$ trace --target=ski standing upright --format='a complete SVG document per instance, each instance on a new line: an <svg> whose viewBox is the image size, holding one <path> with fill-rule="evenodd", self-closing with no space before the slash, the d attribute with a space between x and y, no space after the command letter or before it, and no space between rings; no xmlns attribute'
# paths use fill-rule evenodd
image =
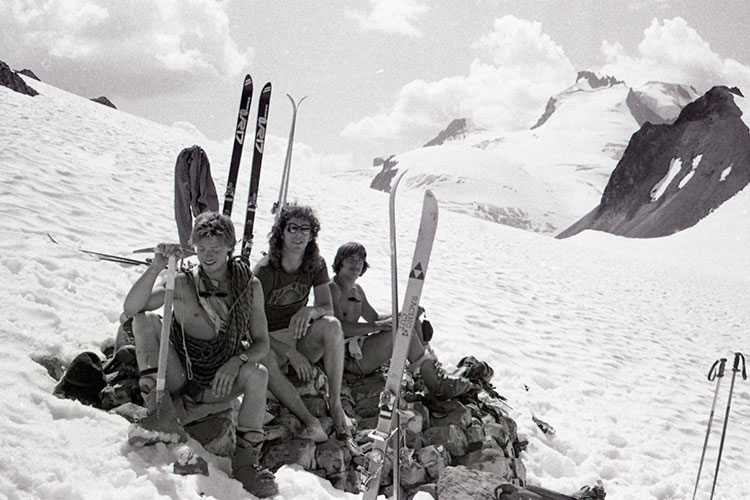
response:
<svg viewBox="0 0 750 500"><path fill-rule="evenodd" d="M375 500L378 494L380 483L380 478L385 461L387 448L394 434L393 429L394 417L397 410L403 374L407 357L410 338L418 313L422 290L436 231L438 218L438 202L430 190L425 192L421 220L406 291L397 323L397 330L394 342L390 364L384 389L379 400L379 413L377 427L370 435L373 440L372 449L367 453L366 470L362 473L360 485L364 500Z"/></svg>
<svg viewBox="0 0 750 500"><path fill-rule="evenodd" d="M287 148L285 160L280 187L278 200L274 204L272 208L272 213L275 214L279 212L286 203L289 181L292 154L297 113L299 106L308 96L303 97L297 103L288 93L287 95L293 107L293 112Z"/></svg>
<svg viewBox="0 0 750 500"><path fill-rule="evenodd" d="M253 91L253 81L249 74L245 76L236 126L235 130L233 147L222 213L227 216L231 216L238 174L247 130Z"/></svg>
<svg viewBox="0 0 750 500"><path fill-rule="evenodd" d="M265 84L261 92L259 99L254 144L254 148L251 174L244 230L241 248L241 256L248 260L252 248L254 223L257 206L257 201L262 160L263 156L272 87L270 82Z"/></svg>

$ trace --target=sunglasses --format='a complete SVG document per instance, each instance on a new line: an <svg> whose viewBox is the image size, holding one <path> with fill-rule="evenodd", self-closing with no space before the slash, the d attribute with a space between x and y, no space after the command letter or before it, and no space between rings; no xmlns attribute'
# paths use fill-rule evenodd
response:
<svg viewBox="0 0 750 500"><path fill-rule="evenodd" d="M299 231L304 235L309 235L312 231L312 225L298 225L294 223L288 223L286 226L286 231L291 234L295 234Z"/></svg>

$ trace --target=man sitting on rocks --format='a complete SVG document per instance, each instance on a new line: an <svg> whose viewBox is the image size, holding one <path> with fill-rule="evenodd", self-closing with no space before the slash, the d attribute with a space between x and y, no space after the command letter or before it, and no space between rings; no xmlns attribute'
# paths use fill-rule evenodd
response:
<svg viewBox="0 0 750 500"><path fill-rule="evenodd" d="M171 395L188 397L197 403L214 403L232 400L243 394L237 421L237 448L232 460L233 474L249 492L259 497L274 496L278 491L273 474L259 467L260 447L264 437L263 422L266 407L267 369L259 363L269 352L269 341L263 305L263 292L260 284L244 261L230 258L236 241L234 227L230 218L215 212L205 212L196 218L191 237L199 264L194 270L178 272L175 281L169 352L166 373L166 394L157 409L155 384L159 360L159 349L162 320L159 315L149 312L161 307L165 300L165 283L154 286L158 276L166 266L170 256L183 254L180 245L163 243L156 246L154 258L145 272L132 287L124 301L124 313L132 318L141 390L147 404L148 418L131 429L129 440L134 445L152 444L156 442L184 442L187 438L178 418Z"/></svg>
<svg viewBox="0 0 750 500"><path fill-rule="evenodd" d="M328 439L320 421L308 410L296 389L284 374L290 365L300 380L311 381L315 373L314 364L322 358L329 385L328 405L335 429L340 438L351 438L350 424L342 406L341 395L344 355L343 333L339 322L334 316L328 284L330 280L325 261L320 254L316 239L321 226L311 207L293 204L284 206L278 214L270 232L268 255L257 263L255 273L262 285L265 298L265 309L271 343L271 353L264 361L269 373L268 387L277 399L301 420L305 427L301 437L318 443ZM314 306L307 305L311 288L314 292Z"/></svg>
<svg viewBox="0 0 750 500"><path fill-rule="evenodd" d="M348 342L350 357L347 358L345 367L347 371L360 375L370 374L391 358L393 343L391 316L380 315L369 303L362 287L355 282L367 270L366 249L360 243L350 242L339 247L334 260L333 267L335 275L330 285L335 314L341 323ZM414 372L419 371L427 389L437 398L446 400L462 395L471 388L471 383L466 378L447 376L422 336L422 322L418 320L410 338L408 359L411 363L409 367Z"/></svg>

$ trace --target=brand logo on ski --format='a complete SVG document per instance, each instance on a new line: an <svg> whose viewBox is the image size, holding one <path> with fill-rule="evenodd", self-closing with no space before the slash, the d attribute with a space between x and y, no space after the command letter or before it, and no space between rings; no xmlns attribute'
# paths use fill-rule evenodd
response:
<svg viewBox="0 0 750 500"><path fill-rule="evenodd" d="M236 140L239 144L243 144L245 135L251 102L248 98L246 107L240 110L238 120L236 135Z"/></svg>
<svg viewBox="0 0 750 500"><path fill-rule="evenodd" d="M255 148L259 153L263 153L265 136L266 126L267 120L262 116L258 118L256 132Z"/></svg>
<svg viewBox="0 0 750 500"><path fill-rule="evenodd" d="M425 275L421 262L414 267L410 273L409 278L412 278L416 279L423 280L425 279Z"/></svg>

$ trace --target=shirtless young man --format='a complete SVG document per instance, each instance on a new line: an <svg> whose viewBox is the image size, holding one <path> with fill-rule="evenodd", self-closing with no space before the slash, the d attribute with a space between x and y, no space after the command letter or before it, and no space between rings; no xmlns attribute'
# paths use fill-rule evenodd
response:
<svg viewBox="0 0 750 500"><path fill-rule="evenodd" d="M322 359L329 386L329 409L338 437L350 437L351 430L341 402L341 391L344 357L343 333L339 322L333 315L333 308L328 284L330 280L325 261L320 254L316 240L320 224L312 209L306 206L292 204L284 206L277 216L270 233L268 255L259 261L254 271L262 285L265 299L265 309L271 341L271 353L264 362L269 372L268 387L275 396L300 419L306 427L301 437L320 442L327 440L327 435L318 419L312 415L285 374L287 366L291 366L302 381L310 381L314 375L313 364ZM307 306L310 290L314 291L314 305Z"/></svg>
<svg viewBox="0 0 750 500"><path fill-rule="evenodd" d="M269 353L269 341L263 305L263 293L260 283L243 261L230 259L235 243L235 232L231 219L216 212L206 212L196 217L191 239L196 249L199 266L193 270L176 273L169 350L166 374L166 394L157 412L155 389L162 321L159 315L150 312L162 307L165 299L165 283L154 285L171 255L181 255L180 245L162 243L156 247L154 257L148 268L132 287L124 301L124 313L133 319L133 331L140 374L140 385L148 411L147 419L131 429L130 441L135 444L149 444L161 440L169 442L186 440L186 436L176 415L171 395L191 397L197 403L211 403L227 401L243 396L238 416L237 435L237 450L232 460L234 475L248 491L259 497L273 496L278 492L272 473L259 467L260 444L264 438L263 421L266 405L267 371L260 361Z"/></svg>
<svg viewBox="0 0 750 500"><path fill-rule="evenodd" d="M364 246L355 242L350 242L339 247L333 262L334 278L330 285L335 315L341 322L344 332L345 338L357 343L356 356L347 359L346 370L361 375L369 374L390 359L393 345L392 338L392 325L390 317L381 315L372 307L357 280L369 267ZM411 336L408 354L409 368L414 371L418 370L429 391L438 399L450 399L464 393L470 389L471 385L467 378L447 376L430 350L426 349L421 334L421 321L417 322Z"/></svg>

